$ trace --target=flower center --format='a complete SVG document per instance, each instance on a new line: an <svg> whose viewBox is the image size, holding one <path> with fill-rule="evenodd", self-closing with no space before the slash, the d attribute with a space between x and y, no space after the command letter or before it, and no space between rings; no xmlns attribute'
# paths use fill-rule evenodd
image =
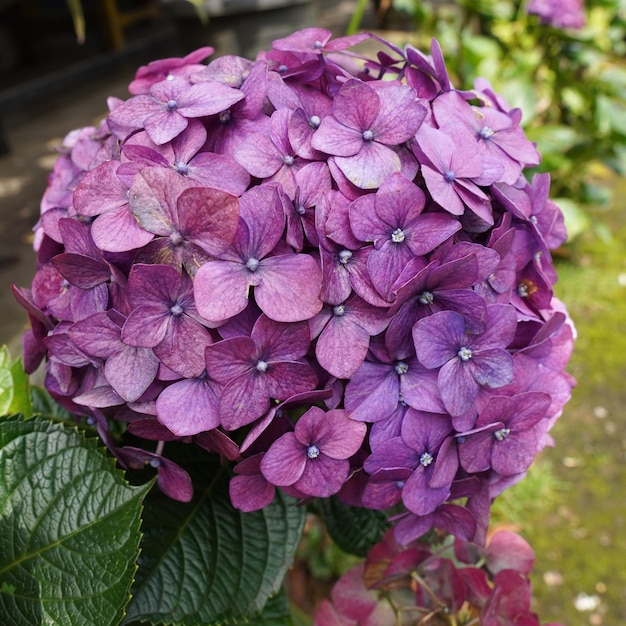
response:
<svg viewBox="0 0 626 626"><path fill-rule="evenodd" d="M510 429L505 427L495 432L494 431L494 436L498 441L502 441L508 437L510 435L511 431Z"/></svg>
<svg viewBox="0 0 626 626"><path fill-rule="evenodd" d="M321 118L317 115L313 115L309 118L309 122L308 122L311 127L312 128L316 129L320 126L321 122Z"/></svg>
<svg viewBox="0 0 626 626"><path fill-rule="evenodd" d="M339 257L339 261L344 265L348 263L351 258L353 254L350 250L345 249L340 251L338 255Z"/></svg>
<svg viewBox="0 0 626 626"><path fill-rule="evenodd" d="M176 164L176 171L180 174L184 175L188 174L189 169L187 164L183 162L180 162Z"/></svg>
<svg viewBox="0 0 626 626"><path fill-rule="evenodd" d="M521 281L517 288L518 295L522 298L527 298L532 295L537 291L537 286L531 281L526 279Z"/></svg>
<svg viewBox="0 0 626 626"><path fill-rule="evenodd" d="M258 360L256 364L256 369L257 371L262 373L267 371L268 367L268 363L262 360Z"/></svg>
<svg viewBox="0 0 626 626"><path fill-rule="evenodd" d="M444 180L449 183L453 182L456 178L455 173L452 171L448 171L444 173Z"/></svg>
<svg viewBox="0 0 626 626"><path fill-rule="evenodd" d="M420 457L419 461L422 466L426 467L432 463L434 459L432 455L428 452L424 452Z"/></svg>
<svg viewBox="0 0 626 626"><path fill-rule="evenodd" d="M369 129L362 132L362 137L364 141L369 142L373 140L374 138L374 133L370 130Z"/></svg>
<svg viewBox="0 0 626 626"><path fill-rule="evenodd" d="M295 210L299 215L303 215L306 213L306 209L303 205L299 204L298 205Z"/></svg>
<svg viewBox="0 0 626 626"><path fill-rule="evenodd" d="M321 41L317 40L313 43L313 49L319 50L319 49L323 48L323 44Z"/></svg>
<svg viewBox="0 0 626 626"><path fill-rule="evenodd" d="M182 306L178 303L177 303L170 307L170 311L171 313L174 317L178 317L182 315L184 311Z"/></svg>
<svg viewBox="0 0 626 626"><path fill-rule="evenodd" d="M177 246L181 245L183 241L183 237L181 233L177 231L171 233L169 239L173 246Z"/></svg>
<svg viewBox="0 0 626 626"><path fill-rule="evenodd" d="M403 375L407 373L409 369L409 365L405 362L401 361L398 361L394 367L395 372L399 375Z"/></svg>
<svg viewBox="0 0 626 626"><path fill-rule="evenodd" d="M172 99L167 102L167 108L171 111L175 110L177 108L177 104L176 100Z"/></svg>
<svg viewBox="0 0 626 626"><path fill-rule="evenodd" d="M295 160L293 156L289 155L285 155L284 157L283 155L283 161L287 166L291 166L294 164Z"/></svg>
<svg viewBox="0 0 626 626"><path fill-rule="evenodd" d="M397 482L396 480L396 486L398 489L402 489L404 487L405 483L406 482L402 480L398 480Z"/></svg>
<svg viewBox="0 0 626 626"><path fill-rule="evenodd" d="M405 238L405 234L401 228L398 228L392 232L391 235L391 240L395 243L400 243L404 242Z"/></svg>
<svg viewBox="0 0 626 626"><path fill-rule="evenodd" d="M227 110L222 112L219 114L219 119L220 123L224 124L228 123L231 119L231 110Z"/></svg>
<svg viewBox="0 0 626 626"><path fill-rule="evenodd" d="M313 459L317 458L320 454L320 450L317 446L313 444L313 445L309 446L307 450L307 454L308 458Z"/></svg>
<svg viewBox="0 0 626 626"><path fill-rule="evenodd" d="M418 300L421 304L428 305L432 304L434 300L434 295L432 292L428 291L424 291L423 293L418 296Z"/></svg>
<svg viewBox="0 0 626 626"><path fill-rule="evenodd" d="M470 348L466 347L461 347L457 353L457 356L463 361L467 361L471 359L472 357L472 352Z"/></svg>
<svg viewBox="0 0 626 626"><path fill-rule="evenodd" d="M333 309L333 314L336 316L341 316L345 315L346 310L345 309L345 305L341 304L336 306Z"/></svg>
<svg viewBox="0 0 626 626"><path fill-rule="evenodd" d="M260 262L258 259L254 258L249 258L246 263L246 267L249 271L254 272L259 268Z"/></svg>
<svg viewBox="0 0 626 626"><path fill-rule="evenodd" d="M482 139L488 139L494 135L495 133L490 127L486 126L482 127L479 133L479 134Z"/></svg>

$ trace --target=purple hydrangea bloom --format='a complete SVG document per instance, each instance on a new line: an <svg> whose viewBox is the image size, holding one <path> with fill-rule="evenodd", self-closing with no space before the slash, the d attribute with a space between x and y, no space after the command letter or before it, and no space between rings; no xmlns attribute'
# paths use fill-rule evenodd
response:
<svg viewBox="0 0 626 626"><path fill-rule="evenodd" d="M391 299L394 284L412 258L424 256L446 240L462 227L460 223L450 215L436 212L424 213L425 197L421 190L398 172L388 177L375 194L369 194L355 200L350 206L349 213L352 232L361 241L374 243L374 250L369 254L367 266L374 286L385 298Z"/></svg>
<svg viewBox="0 0 626 626"><path fill-rule="evenodd" d="M513 340L517 324L516 312L510 305L496 305L487 306L486 330L482 333L468 334L465 321L461 315L453 311L442 311L417 321L413 328L413 336L418 359L426 367L430 369L439 368L438 383L442 399L446 408L451 415L456 416L468 410L476 398L481 384L494 388L501 387L511 382L513 375L513 361L506 348Z"/></svg>
<svg viewBox="0 0 626 626"><path fill-rule="evenodd" d="M167 143L179 135L187 127L189 119L217 114L226 109L245 97L242 92L217 82L192 84L184 77L172 77L172 79L155 83L150 87L149 95L138 95L119 105L109 114L109 122L112 127L120 129L120 134L127 134L128 129L133 130L144 128L154 143L158 145Z"/></svg>
<svg viewBox="0 0 626 626"><path fill-rule="evenodd" d="M129 192L130 196L129 202L131 213L142 228L155 236L142 250L136 261L174 265L179 271L184 265L191 274L207 258L224 252L231 244L235 236L239 215L239 202L235 196L215 188L191 186L186 180L171 170L162 168L145 168L135 176Z"/></svg>
<svg viewBox="0 0 626 626"><path fill-rule="evenodd" d="M129 345L153 348L155 353L166 366L183 376L194 377L204 372L204 348L212 343L212 338L204 325L207 321L201 319L194 304L191 279L170 266L137 264L133 266L128 279L129 300L133 308L122 329L122 340Z"/></svg>
<svg viewBox="0 0 626 626"><path fill-rule="evenodd" d="M425 109L415 103L415 92L407 86L382 83L365 83L349 79L341 88L334 100L332 116L325 117L313 138L312 146L316 149L335 156L335 163L351 183L363 189L378 188L390 174L401 171L400 157L389 146L403 143L412 137L420 126L426 114Z"/></svg>
<svg viewBox="0 0 626 626"><path fill-rule="evenodd" d="M429 55L367 35L333 39L329 31L312 27L279 40L254 61L230 56L201 64L211 50L205 47L184 57L153 62L137 71L128 101L110 97L104 122L67 134L41 204L41 217L35 228L36 272L30 289L13 289L32 322L24 337L25 367L33 372L44 359L44 383L56 401L73 413L87 418L119 460L129 466L157 465L160 487L174 498L190 499L190 481L167 457L170 440L199 446L232 467L231 498L245 512L266 507L278 489L298 499L335 495L347 506L394 507L394 534L399 541L412 541L434 527L485 543L491 500L522 477L537 451L552 443L550 432L575 384L566 370L576 332L553 291L556 275L550 252L565 241L562 213L549 198L549 174L537 174L526 182L526 167L538 165L539 154L520 128L521 115L480 78L472 92L459 91L450 83L440 46L433 40ZM382 49L374 58L348 49L369 37Z"/></svg>
<svg viewBox="0 0 626 626"><path fill-rule="evenodd" d="M219 399L219 412L222 425L229 431L252 422L263 415L270 407L270 400L284 400L294 394L312 390L316 387L318 379L310 365L302 359L309 350L310 336L306 322L287 324L275 322L262 314L254 325L250 337L237 336L219 341L206 349L206 368L210 377L224 386Z"/></svg>
<svg viewBox="0 0 626 626"><path fill-rule="evenodd" d="M298 420L292 433L286 433L273 443L261 461L261 471L267 480L276 486L293 486L305 494L317 497L327 497L338 492L348 478L350 467L349 458L356 453L364 439L366 431L366 424L349 419L343 410L334 410L327 412L313 406Z"/></svg>
<svg viewBox="0 0 626 626"><path fill-rule="evenodd" d="M495 396L489 400L476 423L475 433L459 436L459 456L461 464L466 471L476 473L491 469L503 476L515 475L527 470L539 449L538 432L535 427L545 416L550 403L550 396L545 393L531 391L511 397Z"/></svg>
<svg viewBox="0 0 626 626"><path fill-rule="evenodd" d="M250 294L250 287L254 287L254 295L256 302L265 314L276 321L293 322L308 319L321 310L322 302L319 297L321 286L321 273L317 260L309 254L296 254L280 244L285 222L285 216L278 189L274 186L260 186L245 193L240 199L241 213L234 242L228 249L200 267L195 276L194 285L195 297L198 309L205 318L219 322L235 316L247 307ZM299 282L300 276L308 276L305 284ZM256 206L264 206L262 214L256 210Z"/></svg>

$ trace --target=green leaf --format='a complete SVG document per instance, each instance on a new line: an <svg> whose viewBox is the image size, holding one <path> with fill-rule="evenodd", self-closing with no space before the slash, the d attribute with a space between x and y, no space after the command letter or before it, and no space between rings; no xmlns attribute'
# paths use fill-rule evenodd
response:
<svg viewBox="0 0 626 626"><path fill-rule="evenodd" d="M13 395L14 391L13 384L13 379L11 371L11 362L7 346L2 346L0 349L0 414L5 415L10 411L10 407L13 401Z"/></svg>
<svg viewBox="0 0 626 626"><path fill-rule="evenodd" d="M77 430L36 417L25 422L19 415L0 419L0 611L3 626L23 626L79 624L83 626L102 626L118 624L128 600L138 552L141 503L149 487L132 487L127 484L123 472L115 468L114 461L100 449L98 439L85 439Z"/></svg>
<svg viewBox="0 0 626 626"><path fill-rule="evenodd" d="M20 413L29 418L33 414L29 393L29 388L28 377L23 368L21 358L12 361L7 347L3 345L0 349L0 415L16 413Z"/></svg>
<svg viewBox="0 0 626 626"><path fill-rule="evenodd" d="M128 607L127 624L134 620L187 626L246 623L242 616L253 616L262 610L268 598L280 589L284 575L291 564L303 529L305 512L294 499L279 493L271 504L260 511L244 513L233 508L228 495L228 476L211 457L185 445L187 462L185 466L194 480L195 494L191 503L174 503L158 492L151 493L145 503L142 549L136 581L132 589L133 598ZM188 462L193 453L193 463Z"/></svg>
<svg viewBox="0 0 626 626"><path fill-rule="evenodd" d="M52 420L59 420L72 421L72 417L70 413L62 407L53 399L45 388L37 386L31 386L29 391L33 409L33 413Z"/></svg>
<svg viewBox="0 0 626 626"><path fill-rule="evenodd" d="M545 125L528 128L526 132L528 138L533 141L537 142L537 148L544 156L549 153L554 153L559 154L565 152L582 141L578 132L571 127L558 125Z"/></svg>
<svg viewBox="0 0 626 626"><path fill-rule="evenodd" d="M368 552L380 539L389 526L385 512L344 505L338 498L334 497L319 501L320 511L326 525L328 532L337 545L347 553L362 557L366 556Z"/></svg>

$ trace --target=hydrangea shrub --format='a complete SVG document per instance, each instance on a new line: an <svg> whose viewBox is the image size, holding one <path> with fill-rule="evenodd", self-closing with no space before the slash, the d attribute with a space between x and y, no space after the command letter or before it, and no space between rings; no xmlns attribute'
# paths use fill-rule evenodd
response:
<svg viewBox="0 0 626 626"><path fill-rule="evenodd" d="M92 422L123 467L156 466L160 490L175 500L189 502L194 488L185 468L167 456L171 441L201 446L233 468L229 487L232 506L246 512L266 508L279 490L304 502L336 495L346 505L388 512L397 545L407 545L435 528L467 541L485 544L491 500L523 476L537 453L552 442L549 434L575 384L565 369L573 344L574 328L552 289L557 277L550 253L566 239L561 210L549 199L550 175L523 176L525 168L538 166L541 157L519 126L521 111L509 107L484 79L467 91L452 86L436 40L427 55L408 45L405 50L366 34L332 39L330 31L312 27L277 41L254 61L228 55L203 64L213 51L206 47L181 58L160 60L138 69L128 100L109 99L109 114L100 126L76 130L66 137L43 199L35 240L38 268L31 287L13 290L32 320L24 339L25 368L33 373L44 359L46 388L63 408ZM353 48L369 38L380 50L367 56Z"/></svg>

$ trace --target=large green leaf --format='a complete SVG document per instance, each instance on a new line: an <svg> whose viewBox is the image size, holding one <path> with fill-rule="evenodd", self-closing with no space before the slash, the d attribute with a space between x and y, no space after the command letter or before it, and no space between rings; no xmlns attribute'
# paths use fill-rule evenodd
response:
<svg viewBox="0 0 626 626"><path fill-rule="evenodd" d="M24 371L21 359L17 359L12 361L7 347L3 345L0 349L0 415L5 415L9 413L21 413L27 417L32 416L32 407L29 395L28 377Z"/></svg>
<svg viewBox="0 0 626 626"><path fill-rule="evenodd" d="M141 503L149 487L132 487L127 484L123 472L115 468L114 460L106 456L97 439L86 439L77 430L36 417L25 422L19 415L0 419L0 622L5 626L71 625L102 626L118 624L124 614L138 554Z"/></svg>
<svg viewBox="0 0 626 626"><path fill-rule="evenodd" d="M383 534L388 527L387 516L384 512L363 508L347 506L336 497L319 501L319 508L330 536L339 547L346 552L354 555L364 557L375 543L380 541Z"/></svg>
<svg viewBox="0 0 626 626"><path fill-rule="evenodd" d="M194 480L195 497L189 504L175 503L155 491L145 502L142 549L135 585L132 589L133 598L128 607L127 623L134 621L187 626L222 624L253 623L255 614L262 610L268 598L279 590L286 571L291 564L302 532L305 513L292 498L278 493L273 503L260 511L244 513L233 508L228 497L228 477L206 454L186 466ZM191 451L184 456L189 460Z"/></svg>

